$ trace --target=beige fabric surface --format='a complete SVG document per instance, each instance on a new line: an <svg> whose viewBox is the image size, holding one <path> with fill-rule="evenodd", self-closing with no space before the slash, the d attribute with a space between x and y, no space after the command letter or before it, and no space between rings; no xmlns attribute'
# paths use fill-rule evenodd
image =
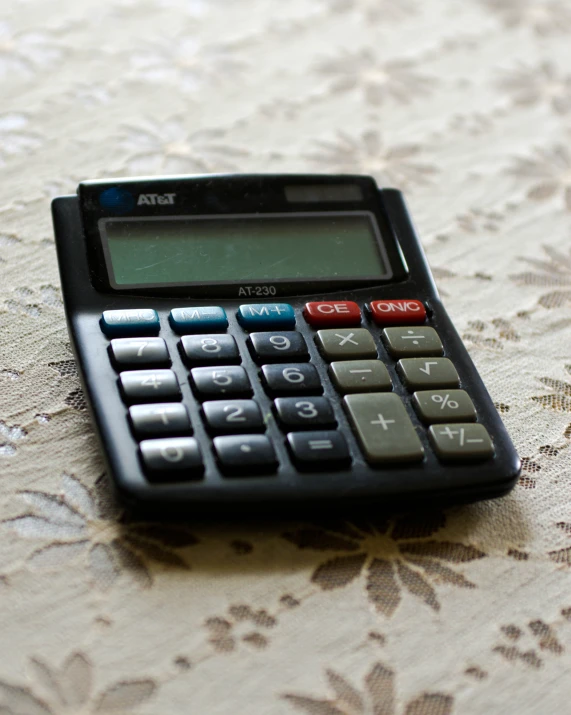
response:
<svg viewBox="0 0 571 715"><path fill-rule="evenodd" d="M10 0L0 10L0 711L10 715L85 715L89 713L294 715L440 715L571 713L571 74L569 67L571 4L568 0L97 0ZM404 188L444 300L524 460L524 473L513 493L502 500L385 520L330 523L317 508L313 523L276 523L165 527L125 522L108 501L103 467L81 393L64 320L49 209L51 196L73 192L80 179L112 176L221 171L339 171L372 173L384 184Z"/></svg>

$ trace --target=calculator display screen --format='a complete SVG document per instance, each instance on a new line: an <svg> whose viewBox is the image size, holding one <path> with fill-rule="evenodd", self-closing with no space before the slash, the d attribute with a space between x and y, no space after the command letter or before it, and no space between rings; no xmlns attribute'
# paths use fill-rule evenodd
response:
<svg viewBox="0 0 571 715"><path fill-rule="evenodd" d="M182 285L196 283L218 283L249 280L254 281L368 280L389 278L391 271L375 218L369 211L348 212L228 215L163 218L106 218L99 220L111 286L116 287L152 287Z"/></svg>

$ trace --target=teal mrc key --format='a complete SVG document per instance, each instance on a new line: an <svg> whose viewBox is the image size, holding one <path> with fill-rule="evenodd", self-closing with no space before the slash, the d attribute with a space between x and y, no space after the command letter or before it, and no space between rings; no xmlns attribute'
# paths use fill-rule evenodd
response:
<svg viewBox="0 0 571 715"><path fill-rule="evenodd" d="M294 328L296 323L294 309L290 304L282 303L267 303L265 304L248 304L239 306L237 314L238 321L243 328L247 330L286 329Z"/></svg>

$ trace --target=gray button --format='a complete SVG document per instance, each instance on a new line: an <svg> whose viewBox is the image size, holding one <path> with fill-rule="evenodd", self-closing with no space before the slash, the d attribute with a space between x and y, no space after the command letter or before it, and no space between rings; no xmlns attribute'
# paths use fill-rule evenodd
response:
<svg viewBox="0 0 571 715"><path fill-rule="evenodd" d="M203 335L191 335L183 336L181 340L181 345L184 356L188 364L193 365L221 364L227 365L241 362L238 349L234 336L222 334L205 334Z"/></svg>
<svg viewBox="0 0 571 715"><path fill-rule="evenodd" d="M186 407L179 403L161 403L150 405L135 405L129 408L129 414L133 430L137 436L143 437L180 434L184 433L188 434L192 433L190 420Z"/></svg>
<svg viewBox="0 0 571 715"><path fill-rule="evenodd" d="M202 406L204 415L208 428L213 432L225 434L239 432L255 432L264 430L264 421L258 404L253 400L234 400L226 401L217 400L204 402Z"/></svg>
<svg viewBox="0 0 571 715"><path fill-rule="evenodd" d="M359 361L352 361L332 362L329 368L329 374L336 388L343 393L353 393L392 390L392 384L391 379L385 364L378 360L361 360Z"/></svg>
<svg viewBox="0 0 571 715"><path fill-rule="evenodd" d="M421 419L426 423L430 424L454 421L469 422L476 420L476 411L472 401L464 390L443 390L423 391L414 393L412 402Z"/></svg>
<svg viewBox="0 0 571 715"><path fill-rule="evenodd" d="M348 328L346 329L326 329L318 331L315 340L323 356L330 361L335 360L348 360L360 358L377 358L377 349L371 334L368 330L361 328Z"/></svg>
<svg viewBox="0 0 571 715"><path fill-rule="evenodd" d="M140 452L147 475L150 481L183 481L197 478L201 476L204 468L200 451L197 440L191 437L167 438L166 439L146 440L140 443Z"/></svg>
<svg viewBox="0 0 571 715"><path fill-rule="evenodd" d="M459 376L452 362L447 358L407 358L399 361L397 365L397 371L402 380L410 390L420 389L433 387L454 388L459 386Z"/></svg>
<svg viewBox="0 0 571 715"><path fill-rule="evenodd" d="M223 472L230 476L250 477L259 474L276 472L278 465L276 454L272 443L269 438L263 435L244 435L242 436L227 436L215 437L213 441L214 447L218 461Z"/></svg>
<svg viewBox="0 0 571 715"><path fill-rule="evenodd" d="M167 400L181 400L181 395L177 377L172 370L162 369L164 370L143 370L122 372L119 377L120 386L124 400L129 403L161 402Z"/></svg>
<svg viewBox="0 0 571 715"><path fill-rule="evenodd" d="M114 363L120 368L129 367L162 366L169 365L170 361L166 344L162 338L150 337L148 338L121 338L111 340L110 347L110 352Z"/></svg>
<svg viewBox="0 0 571 715"><path fill-rule="evenodd" d="M368 463L375 464L418 461L423 458L424 450L417 434L400 397L393 393L348 394L344 399L345 406Z"/></svg>
<svg viewBox="0 0 571 715"><path fill-rule="evenodd" d="M336 421L332 406L328 399L323 397L288 397L284 398L279 398L274 401L276 412L280 422L285 427L293 429L313 429L323 427L336 426Z"/></svg>
<svg viewBox="0 0 571 715"><path fill-rule="evenodd" d="M220 367L202 367L192 369L190 374L196 391L201 398L220 399L226 397L238 397L251 395L252 391L250 381L246 372L242 366L222 366Z"/></svg>
<svg viewBox="0 0 571 715"><path fill-rule="evenodd" d="M287 434L287 441L294 461L301 470L325 470L329 471L346 468L351 460L349 450L343 434L339 431L326 430L328 431L295 432Z"/></svg>
<svg viewBox="0 0 571 715"><path fill-rule="evenodd" d="M430 327L416 327L385 328L382 333L382 339L388 351L393 357L434 356L439 356L443 355L443 345L438 335L434 329Z"/></svg>
<svg viewBox="0 0 571 715"><path fill-rule="evenodd" d="M460 424L435 425L429 428L429 436L438 457L444 460L478 460L490 458L494 455L494 447L487 430L480 424Z"/></svg>

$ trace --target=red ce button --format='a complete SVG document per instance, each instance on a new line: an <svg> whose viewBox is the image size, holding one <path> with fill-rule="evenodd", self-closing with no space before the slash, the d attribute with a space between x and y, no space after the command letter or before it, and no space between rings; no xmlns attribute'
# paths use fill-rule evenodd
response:
<svg viewBox="0 0 571 715"><path fill-rule="evenodd" d="M320 328L325 327L352 326L361 324L361 312L359 307L355 302L349 301L331 301L329 302L311 302L306 304L303 311L303 314L306 320L311 326Z"/></svg>
<svg viewBox="0 0 571 715"><path fill-rule="evenodd" d="M371 302L370 306L371 312L374 322L378 325L418 325L424 323L426 316L426 311L424 306L419 300L383 300Z"/></svg>

